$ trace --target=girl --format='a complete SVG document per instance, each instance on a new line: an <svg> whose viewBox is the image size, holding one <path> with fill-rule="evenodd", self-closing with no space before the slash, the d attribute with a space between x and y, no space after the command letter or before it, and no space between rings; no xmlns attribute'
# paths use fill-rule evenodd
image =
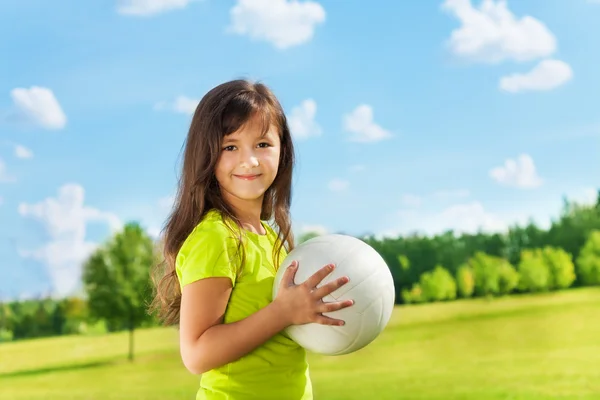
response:
<svg viewBox="0 0 600 400"><path fill-rule="evenodd" d="M202 375L196 399L224 400L275 399L305 400L314 398L305 351L282 331L292 324L316 323L341 326L343 322L321 314L352 306L352 301L324 303L322 298L348 282L347 276L318 287L334 266L326 265L306 281L294 284L297 260L287 269L276 298L272 299L272 287L279 262L294 248L290 212L294 149L287 121L279 102L265 85L241 80L236 80L219 85L208 92L197 106L186 140L181 180L173 210L167 221L164 232L164 262L155 279L156 293L151 309L158 310L160 319L167 325L179 324L182 363L192 373ZM266 222L273 218L276 229Z"/></svg>

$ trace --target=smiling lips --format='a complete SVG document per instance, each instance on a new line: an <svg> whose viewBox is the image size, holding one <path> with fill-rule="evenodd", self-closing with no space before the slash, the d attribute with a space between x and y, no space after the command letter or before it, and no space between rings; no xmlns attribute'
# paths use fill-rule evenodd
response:
<svg viewBox="0 0 600 400"><path fill-rule="evenodd" d="M261 176L261 174L250 174L246 175L233 175L236 177L240 179L250 181L255 179Z"/></svg>

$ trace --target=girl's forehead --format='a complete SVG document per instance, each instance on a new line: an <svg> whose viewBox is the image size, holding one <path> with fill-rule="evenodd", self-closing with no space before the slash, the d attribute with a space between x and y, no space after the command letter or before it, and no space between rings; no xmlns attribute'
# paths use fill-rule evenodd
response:
<svg viewBox="0 0 600 400"><path fill-rule="evenodd" d="M228 135L225 135L224 140L252 140L260 138L274 138L279 136L278 134L277 127L273 124L271 124L267 127L265 127L263 122L259 119L254 118L241 126L238 130Z"/></svg>

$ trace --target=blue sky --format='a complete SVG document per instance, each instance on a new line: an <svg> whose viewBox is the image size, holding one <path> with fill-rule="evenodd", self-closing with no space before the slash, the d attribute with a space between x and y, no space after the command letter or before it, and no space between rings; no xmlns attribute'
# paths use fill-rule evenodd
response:
<svg viewBox="0 0 600 400"><path fill-rule="evenodd" d="M82 260L126 220L139 220L154 235L163 224L176 183L181 148L195 104L208 89L228 79L244 77L265 82L276 92L290 119L298 154L292 209L296 233L311 229L352 234L402 235L416 230L431 234L450 228L468 233L480 229L498 231L531 218L545 226L558 214L563 197L592 202L600 177L600 72L600 3L586 0L544 0L500 1L436 0L406 2L243 0L138 0L94 2L29 0L0 2L0 116L0 297L28 297L42 292L63 295L77 290Z"/></svg>

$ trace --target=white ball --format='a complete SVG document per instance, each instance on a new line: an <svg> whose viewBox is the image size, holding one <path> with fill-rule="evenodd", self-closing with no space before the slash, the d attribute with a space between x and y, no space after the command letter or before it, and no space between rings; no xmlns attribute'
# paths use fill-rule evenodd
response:
<svg viewBox="0 0 600 400"><path fill-rule="evenodd" d="M355 302L352 306L323 315L346 321L344 326L333 326L314 323L290 326L285 331L290 338L309 351L326 355L341 355L357 351L372 342L383 330L389 322L395 302L395 292L393 279L390 270L381 256L370 246L361 240L347 235L331 234L313 238L299 245L291 251L281 265L276 275L273 287L273 298L276 297L283 274L295 259L299 264L294 280L296 284L302 283L324 266L331 263L335 264L335 269L317 286L319 287L343 276L349 276L349 282L322 299L325 303L351 299Z"/></svg>

